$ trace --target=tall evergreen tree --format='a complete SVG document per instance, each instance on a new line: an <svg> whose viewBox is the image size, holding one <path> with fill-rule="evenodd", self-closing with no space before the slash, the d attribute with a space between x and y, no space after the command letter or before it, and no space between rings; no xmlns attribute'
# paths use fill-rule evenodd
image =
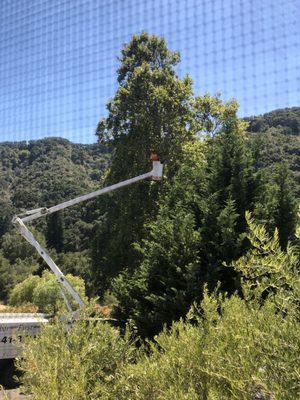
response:
<svg viewBox="0 0 300 400"><path fill-rule="evenodd" d="M184 161L170 182L166 183L166 192L161 201L157 217L154 221L147 225L147 237L140 243L136 247L141 257L141 264L133 271L126 270L113 281L113 290L118 300L118 306L115 311L115 316L121 319L130 318L134 320L140 334L144 336L152 336L159 332L164 323L170 325L173 320L185 315L193 301L200 297L201 288L203 283L199 253L199 244L201 240L199 229L199 224L203 216L203 211L205 204L206 181L204 171L203 143L199 139L183 147Z"/></svg>
<svg viewBox="0 0 300 400"><path fill-rule="evenodd" d="M255 209L254 212L255 218L265 225L268 232L271 235L277 227L279 234L279 242L283 250L287 248L288 241L295 241L295 232L298 218L297 214L298 208L297 199L295 193L295 184L288 163L282 162L272 166L272 168L267 167L258 172L259 189L257 192Z"/></svg>
<svg viewBox="0 0 300 400"><path fill-rule="evenodd" d="M9 229L11 220L13 215L13 206L11 201L9 197L5 192L0 190L0 237L6 233Z"/></svg>
<svg viewBox="0 0 300 400"><path fill-rule="evenodd" d="M64 249L64 220L62 211L57 213L54 213L49 216L47 220L47 227L46 238L47 244L49 247L53 247L58 252L62 252Z"/></svg>
<svg viewBox="0 0 300 400"><path fill-rule="evenodd" d="M289 240L294 239L297 222L297 201L294 192L294 185L291 177L291 173L288 167L287 163L281 163L276 167L274 180L276 185L275 196L275 204L274 221L279 233L279 242L282 249L286 249Z"/></svg>
<svg viewBox="0 0 300 400"><path fill-rule="evenodd" d="M237 117L238 104L234 101L223 104L219 98L210 99L208 95L197 99L196 106L201 112L196 115L196 119L209 128L205 140L206 144L207 178L206 211L200 228L202 240L200 244L204 267L203 272L206 276L207 282L214 286L218 280L222 282L222 287L229 291L236 290L234 274L223 266L223 262L229 262L240 255L245 244L243 240L243 233L246 229L245 212L253 207L254 187L251 152L245 132L247 124Z"/></svg>
<svg viewBox="0 0 300 400"><path fill-rule="evenodd" d="M123 47L118 74L119 87L114 98L108 105L109 116L98 124L97 133L100 141L114 146L114 157L104 183L108 184L117 182L150 170L149 154L152 149L156 151L162 161L168 163L169 176L173 173L178 160L181 156L181 145L190 138L191 102L192 91L191 80L187 77L182 80L177 77L174 67L179 62L179 54L168 50L164 39L143 33L133 37L130 43ZM118 191L108 198L100 201L99 205L106 214L97 228L93 245L93 262L96 284L99 293L104 290L109 279L125 267L134 268L137 264L139 257L131 244L142 239L144 232L144 223L152 220L157 211L157 200L160 184L152 185L150 181L138 183L134 186Z"/></svg>
<svg viewBox="0 0 300 400"><path fill-rule="evenodd" d="M280 163L276 170L275 177L275 181L277 188L275 195L275 211L274 218L276 226L279 232L279 241L282 249L286 249L289 240L294 238L297 222L297 202L294 194L293 187L293 182L291 178L291 174L286 163Z"/></svg>

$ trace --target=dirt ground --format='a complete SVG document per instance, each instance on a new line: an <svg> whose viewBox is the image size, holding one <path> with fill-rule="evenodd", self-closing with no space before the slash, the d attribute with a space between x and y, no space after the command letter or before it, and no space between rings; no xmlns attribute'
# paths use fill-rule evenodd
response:
<svg viewBox="0 0 300 400"><path fill-rule="evenodd" d="M0 400L30 400L31 396L25 395L21 393L20 394L20 389L13 389L11 390L0 390Z"/></svg>

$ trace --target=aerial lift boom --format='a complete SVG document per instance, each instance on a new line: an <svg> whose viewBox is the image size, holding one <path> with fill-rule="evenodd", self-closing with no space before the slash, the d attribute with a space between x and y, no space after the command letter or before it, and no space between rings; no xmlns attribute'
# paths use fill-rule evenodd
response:
<svg viewBox="0 0 300 400"><path fill-rule="evenodd" d="M14 217L12 221L20 233L37 251L55 275L61 286L62 294L70 312L73 312L73 317L76 317L76 311L74 312L66 294L69 293L77 305L80 310L83 306L83 302L80 296L76 291L50 256L46 250L36 239L32 233L25 224L26 223L51 214L69 207L94 198L140 181L149 178L156 180L162 179L163 165L157 158L156 154L152 153L151 159L153 166L151 171L135 177L118 183L75 198L61 203L46 209L45 207L28 211L24 214Z"/></svg>

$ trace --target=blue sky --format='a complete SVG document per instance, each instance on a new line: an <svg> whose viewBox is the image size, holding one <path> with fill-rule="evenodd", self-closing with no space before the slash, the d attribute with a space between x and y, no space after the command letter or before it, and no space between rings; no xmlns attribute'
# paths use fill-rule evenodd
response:
<svg viewBox="0 0 300 400"><path fill-rule="evenodd" d="M106 115L105 105L117 89L116 80L117 57L123 45L134 34L143 30L160 35L164 35L170 48L181 52L181 62L177 69L179 75L189 74L193 79L196 94L221 92L223 99L234 97L240 102L240 116L246 116L263 113L277 108L300 105L300 1L294 0L147 0L0 0L0 141L13 140L28 140L49 136L63 136L72 141L89 143L95 141L94 131L99 119Z"/></svg>

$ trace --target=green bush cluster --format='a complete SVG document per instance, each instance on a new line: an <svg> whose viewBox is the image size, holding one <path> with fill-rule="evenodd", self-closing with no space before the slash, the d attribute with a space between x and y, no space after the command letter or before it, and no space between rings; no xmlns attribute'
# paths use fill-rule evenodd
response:
<svg viewBox="0 0 300 400"><path fill-rule="evenodd" d="M135 349L128 336L121 337L119 332L107 324L101 322L89 321L83 318L73 325L71 330L67 331L63 323L59 322L53 325L46 326L43 333L38 339L31 342L26 348L25 356L21 361L21 368L26 371L23 380L24 385L36 400L80 400L101 398L105 386L113 386L113 382L117 370L122 368L123 364L133 361Z"/></svg>
<svg viewBox="0 0 300 400"><path fill-rule="evenodd" d="M51 399L73 400L90 399L171 400L175 398L181 400L226 400L230 399L251 400L297 400L300 396L300 333L298 301L299 289L299 248L288 246L287 251L282 251L279 245L277 232L271 239L263 227L255 224L248 214L250 251L231 266L241 274L243 296L222 294L215 290L212 294L205 289L201 304L194 304L185 318L173 324L170 330L165 329L152 341L148 341L137 350L128 333L123 338L117 329L96 321L82 319L75 322L71 331L66 331L61 323L46 327L42 335L36 340L27 344L20 367L25 370L24 384L35 400Z"/></svg>
<svg viewBox="0 0 300 400"><path fill-rule="evenodd" d="M182 321L174 324L170 332L165 331L156 338L156 343L151 345L151 356L144 355L136 364L127 365L118 378L110 399L150 400L154 399L169 400L176 398L182 400L245 399L279 399L286 400L299 398L300 393L299 378L300 364L298 354L300 342L300 328L292 313L284 318L278 314L272 301L268 301L261 307L247 304L236 296L222 299L206 295L202 303L202 317L197 326Z"/></svg>
<svg viewBox="0 0 300 400"><path fill-rule="evenodd" d="M61 291L60 285L57 281L55 275L49 271L44 271L41 277L36 275L32 275L30 276L22 282L16 285L12 290L9 297L9 306L19 307L25 304L32 304L38 307L40 312L53 313L64 310L66 306ZM86 300L84 282L82 278L68 274L65 276L83 300ZM67 296L72 305L76 306L68 293Z"/></svg>

